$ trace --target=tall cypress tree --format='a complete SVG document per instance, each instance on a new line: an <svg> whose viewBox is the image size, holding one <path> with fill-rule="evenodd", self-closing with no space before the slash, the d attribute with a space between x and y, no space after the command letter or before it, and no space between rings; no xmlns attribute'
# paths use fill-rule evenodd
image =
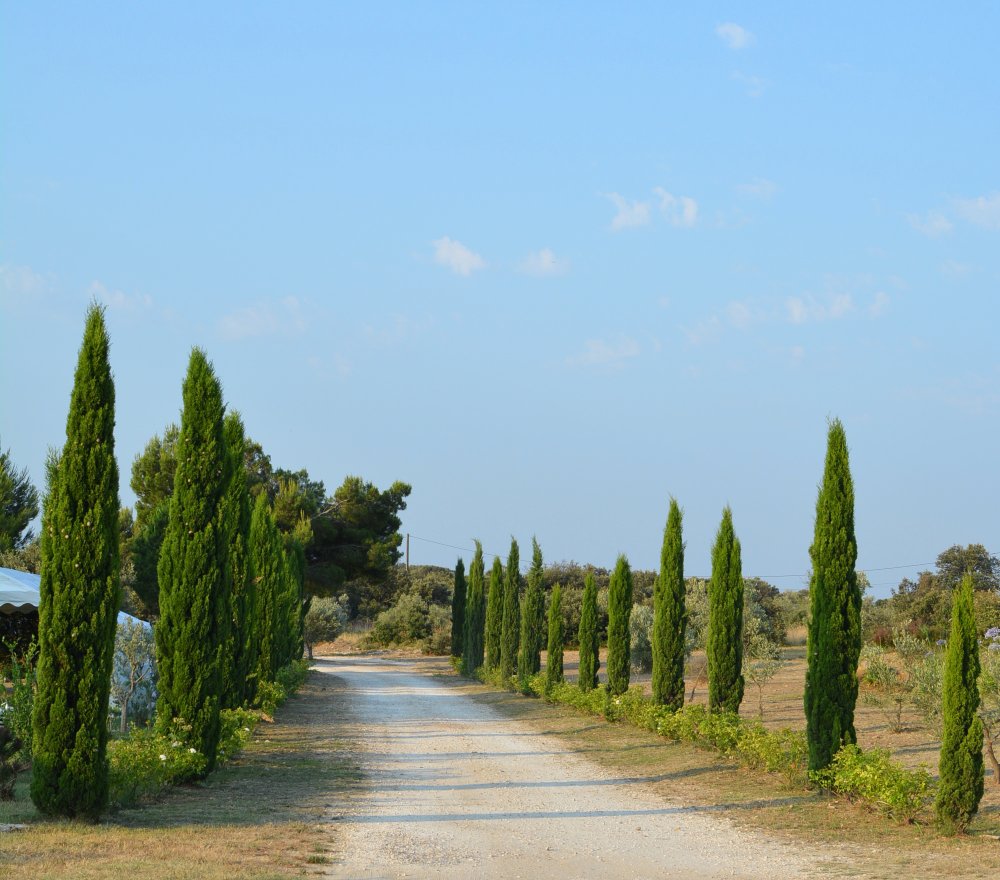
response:
<svg viewBox="0 0 1000 880"><path fill-rule="evenodd" d="M953 600L951 630L946 653L943 683L943 734L939 765L939 783L935 806L939 825L948 833L963 832L976 813L984 790L983 727L978 714L980 699L977 680L980 672L980 661L973 598L974 588L972 575L967 574L955 592Z"/></svg>
<svg viewBox="0 0 1000 880"><path fill-rule="evenodd" d="M553 588L549 605L548 618L548 630L546 672L546 681L549 686L563 682L564 675L563 660L564 625L561 607L562 588L560 583L556 583Z"/></svg>
<svg viewBox="0 0 1000 880"><path fill-rule="evenodd" d="M854 524L854 496L845 431L839 419L830 424L824 474L817 500L814 539L810 551L812 566L806 676L804 696L810 771L827 767L842 745L856 743L854 712L858 691L857 667L861 646L861 594L856 575L857 548Z"/></svg>
<svg viewBox="0 0 1000 880"><path fill-rule="evenodd" d="M740 543L734 533L731 510L728 506L724 510L712 554L712 573L708 589L709 607L709 621L706 648L710 710L738 713L744 692L744 677L742 673L743 633L743 587Z"/></svg>
<svg viewBox="0 0 1000 880"><path fill-rule="evenodd" d="M231 459L225 441L223 391L204 352L193 349L183 387L183 406L173 495L170 500L169 520L158 564L160 619L155 631L159 680L157 727L165 733L179 723L176 733L206 757L206 773L214 768L220 728L219 714L223 689L221 662L231 627L230 576L224 497L230 478Z"/></svg>
<svg viewBox="0 0 1000 880"><path fill-rule="evenodd" d="M231 618L232 624L223 662L223 687L222 708L240 707L249 697L248 686L255 665L256 649L256 634L253 626L256 589L249 575L247 543L249 539L251 509L244 461L246 447L245 430L240 414L231 411L224 419L224 435L230 458L230 480L224 496L224 522L231 574Z"/></svg>
<svg viewBox="0 0 1000 880"><path fill-rule="evenodd" d="M684 700L685 633L686 625L684 566L684 546L682 534L682 513L676 500L671 498L661 551L659 575L654 586L654 602L652 691L654 702L675 711L682 708Z"/></svg>
<svg viewBox="0 0 1000 880"><path fill-rule="evenodd" d="M253 679L254 699L259 682L273 682L275 673L279 667L280 635L278 631L281 586L285 575L281 540L266 493L261 493L256 500L251 518L249 566L251 579L255 582L257 593L253 626L256 632L257 642L256 662Z"/></svg>
<svg viewBox="0 0 1000 880"><path fill-rule="evenodd" d="M502 625L500 649L500 672L505 683L515 673L518 657L520 626L520 597L519 550L516 540L512 538L505 574L502 613Z"/></svg>
<svg viewBox="0 0 1000 880"><path fill-rule="evenodd" d="M115 390L108 359L109 342L102 308L92 305L88 311L82 345L79 352L62 454L50 463L50 484L44 504L41 546L41 572L37 688L33 708L33 757L32 798L42 814L96 819L108 802L108 772L106 756L108 707L114 642L120 597L118 513L118 471L114 452Z"/></svg>
<svg viewBox="0 0 1000 880"><path fill-rule="evenodd" d="M463 651L461 668L464 675L472 675L484 664L484 631L486 610L485 579L483 552L480 541L475 540L475 553L470 567L463 636Z"/></svg>
<svg viewBox="0 0 1000 880"><path fill-rule="evenodd" d="M498 669L500 665L502 632L504 575L500 558L495 556L491 570L486 609L485 634L485 642L486 668L491 671Z"/></svg>
<svg viewBox="0 0 1000 880"><path fill-rule="evenodd" d="M624 694L628 690L630 673L630 634L629 623L633 600L633 584L631 571L627 558L622 553L618 558L610 580L608 600L608 653L607 662L608 692L612 695Z"/></svg>
<svg viewBox="0 0 1000 880"><path fill-rule="evenodd" d="M455 569L452 601L451 652L452 657L461 657L463 653L463 644L467 590L465 575L464 561L459 557Z"/></svg>
<svg viewBox="0 0 1000 880"><path fill-rule="evenodd" d="M533 537L532 542L533 547L532 561L527 578L527 586L522 611L518 666L519 677L525 679L541 670L540 656L543 636L544 614L543 560L538 540Z"/></svg>
<svg viewBox="0 0 1000 880"><path fill-rule="evenodd" d="M598 686L598 680L600 639L598 627L597 596L597 588L593 573L588 571L586 575L578 633L579 655L579 671L578 684L582 690L588 691Z"/></svg>

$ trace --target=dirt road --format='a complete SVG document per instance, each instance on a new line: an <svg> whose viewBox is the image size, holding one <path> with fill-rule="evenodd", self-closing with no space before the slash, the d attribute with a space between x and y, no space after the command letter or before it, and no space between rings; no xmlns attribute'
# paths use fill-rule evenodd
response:
<svg viewBox="0 0 1000 880"><path fill-rule="evenodd" d="M633 880L645 878L791 878L816 876L820 872L813 856L690 807L668 802L649 790L642 778L617 778L580 756L553 748L549 737L542 746L530 729L467 697L460 688L416 672L411 664L374 657L346 657L320 662L317 668L338 680L344 736L363 747L357 756L371 785L341 814L328 817L341 827L343 854L327 875L336 878L524 878L591 878Z"/></svg>

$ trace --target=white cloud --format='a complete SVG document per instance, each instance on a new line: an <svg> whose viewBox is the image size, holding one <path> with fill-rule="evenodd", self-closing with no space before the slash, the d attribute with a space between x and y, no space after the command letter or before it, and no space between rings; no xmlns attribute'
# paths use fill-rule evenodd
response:
<svg viewBox="0 0 1000 880"><path fill-rule="evenodd" d="M824 302L811 295L804 297L789 297L786 301L786 308L789 321L794 324L800 324L840 319L854 310L853 297L847 293L838 293L826 297Z"/></svg>
<svg viewBox="0 0 1000 880"><path fill-rule="evenodd" d="M26 266L19 266L7 264L0 264L0 292L4 299L24 298L37 295L45 291L49 286L49 279Z"/></svg>
<svg viewBox="0 0 1000 880"><path fill-rule="evenodd" d="M538 277L561 275L566 273L569 269L569 263L567 259L558 258L550 248L544 248L539 251L530 253L518 266L520 272Z"/></svg>
<svg viewBox="0 0 1000 880"><path fill-rule="evenodd" d="M923 216L908 214L906 218L911 227L927 237L938 237L951 232L954 224L943 214L936 211L929 211Z"/></svg>
<svg viewBox="0 0 1000 880"><path fill-rule="evenodd" d="M467 277L476 271L483 269L486 264L482 257L464 245L448 236L445 236L432 242L434 250L434 260L437 264L445 266L455 273Z"/></svg>
<svg viewBox="0 0 1000 880"><path fill-rule="evenodd" d="M870 317L877 318L883 315L888 310L890 303L890 296L884 291L877 291L871 303L868 307L868 313Z"/></svg>
<svg viewBox="0 0 1000 880"><path fill-rule="evenodd" d="M769 84L769 81L761 77L754 75L746 74L741 71L734 71L731 76L733 80L744 86L746 93L749 97L757 98L761 97Z"/></svg>
<svg viewBox="0 0 1000 880"><path fill-rule="evenodd" d="M718 25L715 30L716 35L731 49L737 50L745 48L751 45L755 42L755 38L753 34L745 28L740 25L733 22L726 22Z"/></svg>
<svg viewBox="0 0 1000 880"><path fill-rule="evenodd" d="M150 309L153 304L152 297L147 294L131 294L118 290L108 289L102 282L94 280L90 285L87 292L90 297L105 305L110 309L127 312L133 312Z"/></svg>
<svg viewBox="0 0 1000 880"><path fill-rule="evenodd" d="M648 202L634 201L630 202L618 193L608 193L608 197L616 207L617 213L612 220L611 227L613 231L647 225L650 221L650 206Z"/></svg>
<svg viewBox="0 0 1000 880"><path fill-rule="evenodd" d="M580 354L567 358L566 363L571 366L606 366L616 368L622 367L625 361L640 355L640 347L637 341L620 333L614 340L595 339L587 340L584 347L584 351Z"/></svg>
<svg viewBox="0 0 1000 880"><path fill-rule="evenodd" d="M686 196L675 196L661 187L655 187L653 191L660 200L660 209L674 227L690 228L697 222L698 210L697 202L693 198Z"/></svg>
<svg viewBox="0 0 1000 880"><path fill-rule="evenodd" d="M219 321L219 329L224 339L237 340L265 336L295 336L306 332L307 322L302 313L301 302L295 297L286 297L273 303L261 303L240 309L223 316Z"/></svg>
<svg viewBox="0 0 1000 880"><path fill-rule="evenodd" d="M750 182L737 185L737 192L741 195L746 197L767 200L773 197L777 190L777 186L774 181L763 178L753 178Z"/></svg>
<svg viewBox="0 0 1000 880"><path fill-rule="evenodd" d="M970 199L955 199L953 203L956 211L963 219L977 226L991 230L1000 230L1000 192L995 192L987 196L982 196Z"/></svg>

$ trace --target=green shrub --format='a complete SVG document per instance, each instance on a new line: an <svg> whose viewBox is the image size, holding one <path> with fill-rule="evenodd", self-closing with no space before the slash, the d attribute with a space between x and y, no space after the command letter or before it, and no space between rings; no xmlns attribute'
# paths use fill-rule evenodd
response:
<svg viewBox="0 0 1000 880"><path fill-rule="evenodd" d="M186 745L183 731L176 731L180 735L166 734L134 728L128 737L111 741L108 746L110 803L113 807L123 807L131 805L142 799L156 795L165 787L204 776L207 761L205 755Z"/></svg>
<svg viewBox="0 0 1000 880"><path fill-rule="evenodd" d="M422 643L421 649L424 654L438 656L451 655L452 620L448 612L444 607L432 604L429 609L430 632Z"/></svg>
<svg viewBox="0 0 1000 880"><path fill-rule="evenodd" d="M432 634L432 624L429 605L418 593L408 593L401 596L394 606L378 615L368 638L373 643L384 646L410 643L424 640Z"/></svg>
<svg viewBox="0 0 1000 880"><path fill-rule="evenodd" d="M273 715L274 711L290 696L301 687L307 676L309 668L309 662L303 659L294 661L282 667L277 671L274 682L263 681L258 684L256 705L267 715Z"/></svg>
<svg viewBox="0 0 1000 880"><path fill-rule="evenodd" d="M653 609L647 606L635 604L632 609L629 622L630 638L630 659L632 670L642 673L647 673L652 670L653 664L652 632L653 626Z"/></svg>
<svg viewBox="0 0 1000 880"><path fill-rule="evenodd" d="M31 760L32 732L32 715L36 681L35 663L38 653L38 643L32 639L24 651L19 652L14 644L5 641L4 646L9 653L9 658L5 667L0 670L0 682L7 678L11 683L5 694L0 693L0 723L4 724L21 743L20 749L14 759L18 763L28 764Z"/></svg>
<svg viewBox="0 0 1000 880"><path fill-rule="evenodd" d="M252 710L244 708L220 710L220 736L218 752L220 760L225 760L234 756L249 743L254 729L259 719L258 713Z"/></svg>

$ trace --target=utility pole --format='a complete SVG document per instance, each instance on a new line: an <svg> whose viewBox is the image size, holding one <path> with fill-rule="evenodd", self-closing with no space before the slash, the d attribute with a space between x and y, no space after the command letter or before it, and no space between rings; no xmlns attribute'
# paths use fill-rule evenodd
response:
<svg viewBox="0 0 1000 880"><path fill-rule="evenodd" d="M410 545L410 534L406 532L406 570L409 571Z"/></svg>

